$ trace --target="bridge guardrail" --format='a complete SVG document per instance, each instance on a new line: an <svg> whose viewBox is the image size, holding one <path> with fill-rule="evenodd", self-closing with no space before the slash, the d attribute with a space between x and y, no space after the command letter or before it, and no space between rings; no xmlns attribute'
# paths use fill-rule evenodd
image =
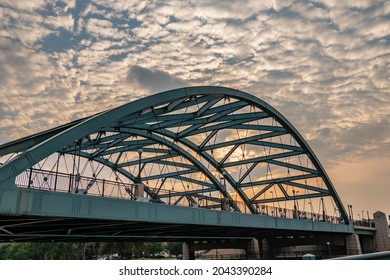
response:
<svg viewBox="0 0 390 280"><path fill-rule="evenodd" d="M115 181L83 176L79 174L69 174L58 172L48 171L30 168L16 177L15 183L18 187L51 191L64 192L85 195L85 194L97 196L133 200L135 199L135 184L127 183L121 181L117 178ZM297 219L338 224L344 224L342 217L327 215L324 213L321 214L308 211L303 211L299 209L291 209L266 205L259 205L256 209L258 215L261 215L282 218ZM219 208L224 203L221 198L219 202L215 197L211 200L206 199L202 200L202 204L193 204L189 203L189 206L203 208ZM151 195L158 193L166 199L166 204L171 204L171 197L177 196L183 192L168 191L160 189L148 188ZM245 214L246 207L243 202L234 201ZM181 206L186 206L182 202Z"/></svg>

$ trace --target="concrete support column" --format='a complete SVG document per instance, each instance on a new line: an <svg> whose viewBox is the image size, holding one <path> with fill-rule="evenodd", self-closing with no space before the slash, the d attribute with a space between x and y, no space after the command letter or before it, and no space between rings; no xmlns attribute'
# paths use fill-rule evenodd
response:
<svg viewBox="0 0 390 280"><path fill-rule="evenodd" d="M192 249L191 243L187 242L183 242L182 251L182 259L185 260L195 260L195 253Z"/></svg>
<svg viewBox="0 0 390 280"><path fill-rule="evenodd" d="M381 251L385 251L390 250L389 228L386 216L383 212L378 211L374 213L374 221L376 230L375 235L375 239L376 251L380 252Z"/></svg>
<svg viewBox="0 0 390 280"><path fill-rule="evenodd" d="M260 259L260 255L259 242L257 239L253 239L248 242L246 253L247 257L247 259L251 260L255 260Z"/></svg>
<svg viewBox="0 0 390 280"><path fill-rule="evenodd" d="M261 250L262 254L262 259L272 259L273 257L273 253L272 242L269 240L265 238L262 241Z"/></svg>
<svg viewBox="0 0 390 280"><path fill-rule="evenodd" d="M361 245L360 246L359 236L356 234L346 235L346 244L347 254L350 255L358 255L362 254Z"/></svg>
<svg viewBox="0 0 390 280"><path fill-rule="evenodd" d="M367 253L371 253L375 252L375 242L374 237L370 236L363 236L362 234L359 238L360 240L362 252L363 254Z"/></svg>

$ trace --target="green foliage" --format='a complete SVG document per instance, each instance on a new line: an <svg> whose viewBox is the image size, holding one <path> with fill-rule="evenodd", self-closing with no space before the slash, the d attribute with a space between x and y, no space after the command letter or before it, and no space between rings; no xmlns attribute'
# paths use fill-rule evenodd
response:
<svg viewBox="0 0 390 280"><path fill-rule="evenodd" d="M181 255L182 253L182 249L183 243L181 242L168 242L166 248L169 254L175 256Z"/></svg>
<svg viewBox="0 0 390 280"><path fill-rule="evenodd" d="M77 251L74 244L60 243L21 243L17 244L8 244L1 247L0 251L0 255L1 259L26 260L26 259L37 260L62 259L77 259L81 258L77 255Z"/></svg>
<svg viewBox="0 0 390 280"><path fill-rule="evenodd" d="M131 242L103 242L100 244L99 251L99 256L102 257L107 258L128 259L132 257L133 247L133 243Z"/></svg>
<svg viewBox="0 0 390 280"><path fill-rule="evenodd" d="M181 245L175 245L175 243L149 242L93 242L79 243L49 242L47 243L26 243L6 244L0 245L0 259L21 260L31 259L32 260L70 260L87 259L108 258L123 259L146 258L155 258L160 256L167 251L173 255L177 255L181 253Z"/></svg>
<svg viewBox="0 0 390 280"><path fill-rule="evenodd" d="M164 252L166 248L166 244L161 242L145 242L144 245L143 252L145 256L152 257L156 257L160 255Z"/></svg>
<svg viewBox="0 0 390 280"><path fill-rule="evenodd" d="M157 242L103 242L100 246L99 251L99 255L108 258L126 259L143 258L145 257L150 258L156 257L162 254L165 250L165 243Z"/></svg>
<svg viewBox="0 0 390 280"><path fill-rule="evenodd" d="M92 259L97 257L97 250L95 249L96 243L69 243L58 242L54 243L26 243L8 244L0 246L0 259L19 260L67 260L88 259Z"/></svg>

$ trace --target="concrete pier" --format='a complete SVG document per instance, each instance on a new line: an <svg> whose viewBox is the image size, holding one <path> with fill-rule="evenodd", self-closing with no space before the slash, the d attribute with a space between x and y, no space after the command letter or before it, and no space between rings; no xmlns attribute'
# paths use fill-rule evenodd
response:
<svg viewBox="0 0 390 280"><path fill-rule="evenodd" d="M359 237L357 234L353 233L354 234L347 235L346 238L346 244L347 254L350 255L358 255L362 254L362 251L359 239Z"/></svg>
<svg viewBox="0 0 390 280"><path fill-rule="evenodd" d="M374 218L375 228L376 226L375 238L374 236L375 240L376 251L378 252L390 250L390 249L389 227L386 216L383 212L378 211L373 214Z"/></svg>

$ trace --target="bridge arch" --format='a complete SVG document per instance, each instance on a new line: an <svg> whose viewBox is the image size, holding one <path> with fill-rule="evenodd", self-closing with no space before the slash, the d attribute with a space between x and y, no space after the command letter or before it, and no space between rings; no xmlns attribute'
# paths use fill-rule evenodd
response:
<svg viewBox="0 0 390 280"><path fill-rule="evenodd" d="M140 172L150 195L160 202L167 203L168 197L178 203L184 198L208 208L219 208L219 200L225 198L233 211L238 211L264 214L269 205L271 212L289 208L298 208L299 212L314 212L320 208L324 214L326 209L335 212L345 223L349 222L347 214L333 185L320 162L308 144L293 125L280 113L270 105L258 98L242 91L221 87L189 87L167 91L149 96L80 120L8 143L0 145L0 156L7 159L0 167L0 184L8 180L12 180L31 169L43 169L43 164L52 161L57 171L60 167L60 156L68 159L63 161L73 165L72 169L73 177L81 168L81 161L85 167L92 161L100 164L99 169L104 177L111 171L122 182L127 180L128 185L136 181L136 173ZM95 178L98 168L94 167L85 176ZM142 159L137 158L138 149L143 149ZM57 161L47 159L58 154Z"/></svg>

